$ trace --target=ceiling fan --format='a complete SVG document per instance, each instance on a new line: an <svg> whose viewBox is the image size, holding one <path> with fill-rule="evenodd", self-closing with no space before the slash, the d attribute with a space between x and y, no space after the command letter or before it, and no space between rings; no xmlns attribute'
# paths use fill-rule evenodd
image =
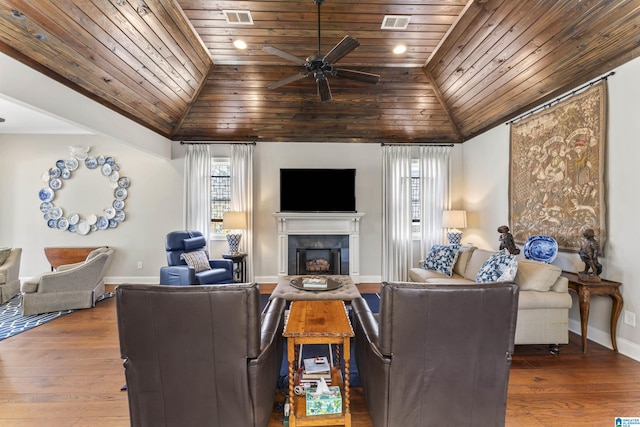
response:
<svg viewBox="0 0 640 427"><path fill-rule="evenodd" d="M330 101L332 98L331 92L327 78L329 76L348 79L373 84L379 83L380 75L359 71L339 68L335 68L334 64L361 44L356 39L348 34L325 55L321 55L320 36L320 8L324 0L313 0L317 6L318 12L318 49L316 54L308 57L304 60L275 47L271 46L264 46L263 50L269 53L276 55L305 67L305 71L299 73L267 85L268 88L274 89L309 76L313 75L316 81L318 92L322 101Z"/></svg>

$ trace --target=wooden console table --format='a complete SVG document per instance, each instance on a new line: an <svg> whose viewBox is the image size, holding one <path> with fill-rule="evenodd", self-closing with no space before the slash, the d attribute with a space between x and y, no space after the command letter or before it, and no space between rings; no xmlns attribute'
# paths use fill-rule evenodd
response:
<svg viewBox="0 0 640 427"><path fill-rule="evenodd" d="M85 261L88 254L98 247L45 247L44 249L45 255L51 266L52 272L60 266Z"/></svg>
<svg viewBox="0 0 640 427"><path fill-rule="evenodd" d="M581 323L582 345L583 354L587 352L587 334L591 295L597 295L610 296L612 300L612 305L610 323L610 331L613 350L617 352L616 333L618 319L623 307L623 299L619 290L622 283L603 279L599 282L589 282L581 281L577 273L563 272L562 276L566 277L569 281L568 285L570 289L576 292L578 296Z"/></svg>
<svg viewBox="0 0 640 427"><path fill-rule="evenodd" d="M300 300L291 302L289 315L283 334L287 339L288 371L289 377L289 396L290 408L289 423L290 427L303 426L338 425L351 426L349 369L350 365L350 339L354 334L351 324L348 318L344 301L336 300L306 301ZM301 357L296 350L300 344L338 344L338 355L335 366L332 370L332 385L345 385L340 389L343 393L343 406L341 414L320 415L306 416L306 404L305 397L294 395L294 369L297 357ZM342 357L344 361L344 378L340 370L340 345L342 345Z"/></svg>

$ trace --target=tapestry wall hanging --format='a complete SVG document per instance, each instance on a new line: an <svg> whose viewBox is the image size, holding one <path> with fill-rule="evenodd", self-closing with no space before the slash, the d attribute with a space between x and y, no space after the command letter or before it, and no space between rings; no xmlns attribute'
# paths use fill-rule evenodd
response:
<svg viewBox="0 0 640 427"><path fill-rule="evenodd" d="M605 151L607 99L605 80L588 89L538 113L510 125L510 165L509 208L511 231L517 243L523 244L529 236L542 234L554 237L560 250L577 252L584 241L583 230L587 228L594 229L601 248L604 248L606 234L605 214L604 155Z"/></svg>

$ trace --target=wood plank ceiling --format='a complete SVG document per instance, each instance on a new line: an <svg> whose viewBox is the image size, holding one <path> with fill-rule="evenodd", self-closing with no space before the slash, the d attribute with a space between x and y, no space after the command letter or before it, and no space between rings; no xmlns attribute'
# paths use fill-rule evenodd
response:
<svg viewBox="0 0 640 427"><path fill-rule="evenodd" d="M337 66L381 75L380 82L375 85L328 76L334 100L320 102L313 75L271 90L266 85L304 71L304 67L262 50L268 44L303 59L318 52L318 10L313 0L224 1L195 0L0 0L0 50L161 134L175 140L341 142L461 142L584 83L632 59L640 54L640 0L325 0L320 9L320 50L324 55L348 33L360 42L360 46L340 60ZM410 17L407 29L380 29L385 15ZM250 11L252 24L234 24L226 21L224 11ZM398 43L408 47L404 54L391 53ZM248 46L242 51L232 43L241 38Z"/></svg>

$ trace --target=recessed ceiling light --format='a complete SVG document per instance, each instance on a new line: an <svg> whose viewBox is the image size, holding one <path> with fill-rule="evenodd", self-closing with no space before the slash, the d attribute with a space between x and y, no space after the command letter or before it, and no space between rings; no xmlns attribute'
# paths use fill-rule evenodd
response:
<svg viewBox="0 0 640 427"><path fill-rule="evenodd" d="M247 47L247 43L242 40L238 40L240 39L233 41L233 45L238 49L246 49Z"/></svg>
<svg viewBox="0 0 640 427"><path fill-rule="evenodd" d="M405 50L407 49L405 45L396 45L398 46L394 47L393 52L395 54L401 54L407 51Z"/></svg>

